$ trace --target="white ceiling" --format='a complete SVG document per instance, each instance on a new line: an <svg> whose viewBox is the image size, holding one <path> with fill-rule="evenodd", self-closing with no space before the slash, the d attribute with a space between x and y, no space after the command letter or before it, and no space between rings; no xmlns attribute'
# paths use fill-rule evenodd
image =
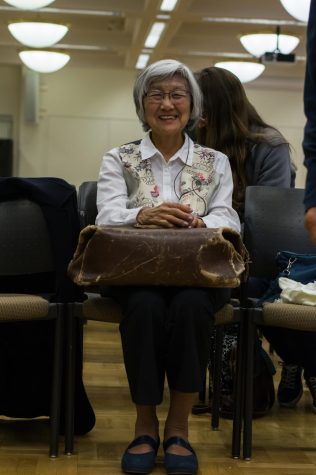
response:
<svg viewBox="0 0 316 475"><path fill-rule="evenodd" d="M275 32L277 25L281 26L281 33L294 33L302 39L295 51L296 57L295 63L268 63L266 69L259 81L290 88L302 87L305 69L305 45L306 25L295 20L285 11L279 0L178 0L177 6L166 21L167 26L157 46L151 52L151 62L164 58L175 58L185 63L194 70L211 65L222 59L250 57L243 48L238 38L240 34L250 32ZM21 64L17 54L20 46L8 31L7 25L10 20L23 19L38 19L64 22L70 25L70 30L57 47L70 51L71 56L71 65L75 67L127 68L134 69L139 54L142 52L145 39L151 26L160 14L161 0L56 0L48 7L35 12L18 10L0 0L0 64Z"/></svg>

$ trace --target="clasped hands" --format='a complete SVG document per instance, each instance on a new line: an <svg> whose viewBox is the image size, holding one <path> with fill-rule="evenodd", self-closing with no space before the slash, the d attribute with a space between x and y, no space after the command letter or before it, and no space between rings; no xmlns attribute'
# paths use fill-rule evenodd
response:
<svg viewBox="0 0 316 475"><path fill-rule="evenodd" d="M206 226L203 220L195 215L189 205L184 205L180 203L175 203L166 202L154 207L145 207L140 210L137 216L137 223L141 225L150 225L167 228L181 227L182 228L202 228Z"/></svg>

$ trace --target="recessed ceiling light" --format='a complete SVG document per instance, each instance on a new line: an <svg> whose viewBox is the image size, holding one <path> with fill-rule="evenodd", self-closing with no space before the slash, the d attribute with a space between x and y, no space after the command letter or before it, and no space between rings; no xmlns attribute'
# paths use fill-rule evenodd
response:
<svg viewBox="0 0 316 475"><path fill-rule="evenodd" d="M135 64L136 69L142 69L146 67L150 56L149 54L145 54L143 53L139 55L136 65Z"/></svg>
<svg viewBox="0 0 316 475"><path fill-rule="evenodd" d="M166 24L163 22L155 22L152 26L148 35L145 41L144 47L149 48L154 48L157 44L161 36L161 35L165 28Z"/></svg>
<svg viewBox="0 0 316 475"><path fill-rule="evenodd" d="M168 20L170 19L170 15L166 14L157 14L156 17L157 20Z"/></svg>
<svg viewBox="0 0 316 475"><path fill-rule="evenodd" d="M170 11L174 10L174 9L176 5L178 0L163 0L161 4L160 9L162 11Z"/></svg>

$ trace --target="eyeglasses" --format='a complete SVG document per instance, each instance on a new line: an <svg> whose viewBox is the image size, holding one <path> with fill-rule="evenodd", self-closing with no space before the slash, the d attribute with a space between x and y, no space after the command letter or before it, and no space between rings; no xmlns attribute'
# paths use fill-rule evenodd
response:
<svg viewBox="0 0 316 475"><path fill-rule="evenodd" d="M190 91L181 90L177 90L169 92L164 92L156 90L152 90L147 93L146 96L148 98L148 102L153 103L161 103L165 98L167 96L171 102L175 104L181 102L185 99L190 95Z"/></svg>

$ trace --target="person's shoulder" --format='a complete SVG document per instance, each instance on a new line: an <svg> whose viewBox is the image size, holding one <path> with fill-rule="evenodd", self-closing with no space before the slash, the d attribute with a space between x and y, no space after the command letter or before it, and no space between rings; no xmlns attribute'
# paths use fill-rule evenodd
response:
<svg viewBox="0 0 316 475"><path fill-rule="evenodd" d="M139 139L137 140L125 143L119 146L118 149L123 152L129 149L134 149L140 146L142 139Z"/></svg>
<svg viewBox="0 0 316 475"><path fill-rule="evenodd" d="M198 153L200 152L204 156L209 156L210 158L213 162L214 169L219 173L224 173L229 163L229 160L227 156L223 153L219 151L212 148L201 145L200 145L196 143L194 145L195 151L196 149Z"/></svg>
<svg viewBox="0 0 316 475"><path fill-rule="evenodd" d="M106 152L103 158L106 158L110 156L116 158L120 156L120 154L125 153L131 153L131 151L133 151L140 145L142 140L141 139L125 143L119 146L115 147L111 149Z"/></svg>
<svg viewBox="0 0 316 475"><path fill-rule="evenodd" d="M282 145L289 145L287 140L285 138L281 133L280 131L274 128L270 128L270 127L266 129L266 136L269 143L274 146Z"/></svg>
<svg viewBox="0 0 316 475"><path fill-rule="evenodd" d="M199 143L194 143L194 148L196 151L200 151L206 153L208 153L215 158L222 157L226 157L227 159L227 156L221 152L212 148L203 145L197 144Z"/></svg>
<svg viewBox="0 0 316 475"><path fill-rule="evenodd" d="M125 143L120 146L121 147L129 146L138 145L141 143L142 139L137 139L137 140Z"/></svg>
<svg viewBox="0 0 316 475"><path fill-rule="evenodd" d="M254 129L253 131L257 134L258 134L258 140L257 144L259 145L266 146L270 146L274 147L280 145L289 145L288 141L285 138L279 130L273 127L267 126L269 127L263 127ZM261 141L260 139L261 136Z"/></svg>

